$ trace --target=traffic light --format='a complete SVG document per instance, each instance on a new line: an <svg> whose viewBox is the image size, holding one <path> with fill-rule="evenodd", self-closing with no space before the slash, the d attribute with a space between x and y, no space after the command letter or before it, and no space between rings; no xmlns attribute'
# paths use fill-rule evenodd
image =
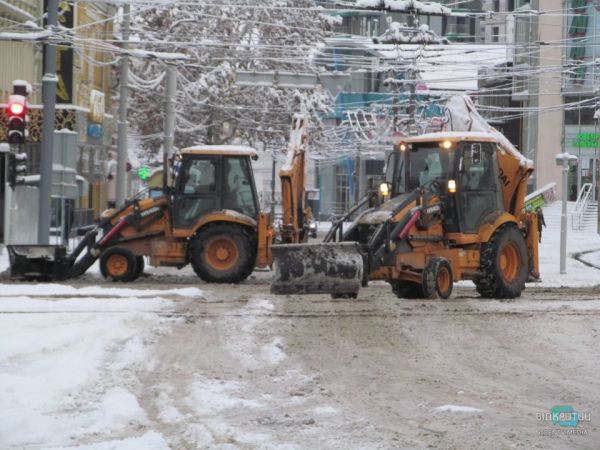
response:
<svg viewBox="0 0 600 450"><path fill-rule="evenodd" d="M27 170L27 153L8 153L8 182L12 189L14 189L16 185L23 181L22 176Z"/></svg>
<svg viewBox="0 0 600 450"><path fill-rule="evenodd" d="M11 95L6 109L6 113L8 117L8 142L14 144L20 144L25 143L25 133L27 109L25 97L21 95Z"/></svg>
<svg viewBox="0 0 600 450"><path fill-rule="evenodd" d="M141 181L146 182L150 175L150 168L146 166L141 166L138 170L138 176Z"/></svg>

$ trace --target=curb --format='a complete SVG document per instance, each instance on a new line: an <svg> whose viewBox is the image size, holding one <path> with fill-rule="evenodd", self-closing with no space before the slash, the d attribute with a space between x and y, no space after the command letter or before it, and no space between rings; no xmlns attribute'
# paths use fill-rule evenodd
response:
<svg viewBox="0 0 600 450"><path fill-rule="evenodd" d="M594 250L590 250L574 253L572 256L574 259L580 262L589 267L591 267L600 270L600 266L598 266L582 259L581 257L584 255L597 252L600 252L600 249L596 249Z"/></svg>

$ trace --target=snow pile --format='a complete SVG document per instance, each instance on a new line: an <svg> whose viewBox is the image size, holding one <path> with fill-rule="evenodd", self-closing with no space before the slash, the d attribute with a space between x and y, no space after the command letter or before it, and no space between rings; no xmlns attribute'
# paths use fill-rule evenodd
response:
<svg viewBox="0 0 600 450"><path fill-rule="evenodd" d="M147 421L146 414L132 391L134 387L130 371L135 368L152 366L153 360L147 352L147 345L155 339L156 333L168 331L167 319L138 310L149 309L164 310L172 304L163 300L129 298L48 300L25 298L1 297L0 312L20 312L0 315L0 411L0 434L3 448L60 448L69 446L76 440L112 438L130 426L143 428ZM157 433L148 433L127 441L118 441L120 448L165 448L163 438ZM107 304L120 304L120 312L106 311ZM109 441L88 448L116 448ZM113 362L107 368L106 361Z"/></svg>
<svg viewBox="0 0 600 450"><path fill-rule="evenodd" d="M478 113L472 100L468 95L457 95L448 99L445 106L450 116L450 120L444 125L443 131L459 131L484 132L492 134L505 151L506 151L514 157L521 161L522 166L533 166L533 161L526 159L503 134L487 123L487 121Z"/></svg>
<svg viewBox="0 0 600 450"><path fill-rule="evenodd" d="M108 288L97 286L92 286L77 288L67 285L59 284L41 283L39 284L0 284L0 298L5 297L18 297L34 295L42 295L45 297L64 297L75 296L80 297L84 296L93 297L146 298L151 298L163 296L202 297L203 293L200 289L190 287L164 290L150 289L116 288ZM7 269L8 267L0 267L0 269Z"/></svg>

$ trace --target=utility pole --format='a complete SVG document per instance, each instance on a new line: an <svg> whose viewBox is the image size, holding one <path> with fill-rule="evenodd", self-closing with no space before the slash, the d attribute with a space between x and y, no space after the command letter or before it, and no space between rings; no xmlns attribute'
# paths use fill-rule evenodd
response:
<svg viewBox="0 0 600 450"><path fill-rule="evenodd" d="M177 72L175 67L171 65L167 65L166 74L165 99L165 116L164 127L163 150L163 189L166 191L168 183L168 161L173 152L176 123L175 101L177 86Z"/></svg>
<svg viewBox="0 0 600 450"><path fill-rule="evenodd" d="M116 207L122 207L125 201L126 180L127 146L127 134L128 130L127 113L128 80L129 68L129 58L125 52L121 55L120 70L120 91L119 108L118 131L117 156L116 191ZM128 43L130 31L130 6L127 2L123 7L122 40L122 49L127 50L129 46Z"/></svg>
<svg viewBox="0 0 600 450"><path fill-rule="evenodd" d="M271 176L272 174L271 183L271 201L270 212L271 224L275 223L275 202L276 198L275 194L276 184L276 161L274 153L274 149L272 152L272 171ZM266 149L266 144L265 147Z"/></svg>
<svg viewBox="0 0 600 450"><path fill-rule="evenodd" d="M56 74L56 47L48 42L45 46L44 75L42 79L43 87L43 123L40 170L38 224L38 244L48 246L49 242L51 219L51 201L53 162L53 155L55 120L56 89L58 80ZM47 26L52 32L56 29L58 21L58 0L48 0L47 19Z"/></svg>
<svg viewBox="0 0 600 450"><path fill-rule="evenodd" d="M415 134L416 128L416 68L412 66L409 70L409 90L410 94L409 101L409 134L411 135ZM416 59L415 62L416 65Z"/></svg>
<svg viewBox="0 0 600 450"><path fill-rule="evenodd" d="M562 194L561 217L560 247L560 274L566 274L566 255L567 233L567 207L568 185L569 159L567 155L564 155L562 159Z"/></svg>
<svg viewBox="0 0 600 450"><path fill-rule="evenodd" d="M165 102L165 112L164 135L163 148L164 156L167 160L173 153L176 122L175 101L177 89L177 71L175 66L167 64L166 75Z"/></svg>

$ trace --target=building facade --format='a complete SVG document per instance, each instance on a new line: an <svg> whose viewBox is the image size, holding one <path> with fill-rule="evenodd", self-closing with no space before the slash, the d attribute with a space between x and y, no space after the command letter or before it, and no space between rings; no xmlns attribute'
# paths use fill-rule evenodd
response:
<svg viewBox="0 0 600 450"><path fill-rule="evenodd" d="M77 45L57 47L56 65L58 81L57 86L55 130L71 130L77 134L76 166L79 188L77 198L72 199L74 208L84 213L88 220L98 216L107 206L106 195L107 188L105 170L108 152L113 140L114 121L110 112L112 108L111 90L114 86L112 63L114 56L98 50L97 42L111 38L113 20L117 8L106 3L60 1L59 6L59 26L76 30ZM0 103L6 103L11 92L13 80L23 80L32 85L32 92L28 99L27 139L22 149L28 154L27 173L35 178L39 172L41 149L43 110L41 100L44 47L41 43L9 41L0 41L0 58L7 63L0 65ZM2 30L25 33L36 27L42 27L44 1L18 0L10 2L0 2L0 26ZM7 123L5 114L0 114L0 142L7 142ZM55 158L55 171L60 169Z"/></svg>

